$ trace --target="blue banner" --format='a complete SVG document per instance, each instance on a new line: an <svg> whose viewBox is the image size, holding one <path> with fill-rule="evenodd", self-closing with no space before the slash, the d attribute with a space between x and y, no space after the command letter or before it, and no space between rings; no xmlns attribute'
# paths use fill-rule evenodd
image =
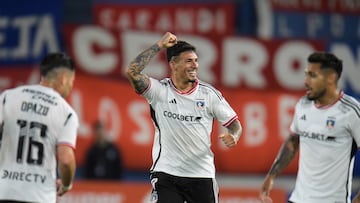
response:
<svg viewBox="0 0 360 203"><path fill-rule="evenodd" d="M290 38L323 39L333 39L342 40L353 39L359 41L360 39L360 16L352 14L331 13L309 12L301 12L279 11L273 11L273 37L278 38Z"/></svg>
<svg viewBox="0 0 360 203"><path fill-rule="evenodd" d="M173 1L165 0L135 0L137 1L131 0L93 0L93 3L98 3L105 4L103 3L120 4L139 4L143 5L154 4L185 4L204 3L233 3L237 1L233 0L171 0Z"/></svg>
<svg viewBox="0 0 360 203"><path fill-rule="evenodd" d="M60 34L62 14L63 10L63 1L59 0L35 0L31 1L25 0L16 0L11 1L7 0L5 1L0 1L0 68L9 65L29 65L38 63L41 58L47 53L62 50Z"/></svg>
<svg viewBox="0 0 360 203"><path fill-rule="evenodd" d="M341 78L339 82L339 87L343 89L346 93L351 95L355 97L360 100L360 83L357 81L360 77L360 44L355 41L351 40L331 40L327 45L326 50L333 53L343 61L343 70Z"/></svg>

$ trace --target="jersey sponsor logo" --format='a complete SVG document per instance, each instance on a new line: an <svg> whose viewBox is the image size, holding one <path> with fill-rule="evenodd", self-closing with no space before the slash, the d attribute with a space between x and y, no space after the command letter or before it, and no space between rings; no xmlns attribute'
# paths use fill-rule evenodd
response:
<svg viewBox="0 0 360 203"><path fill-rule="evenodd" d="M33 94L32 99L42 100L40 101L42 101L56 106L57 104L56 100L55 102L56 97L50 95L43 92L31 89L27 89L27 88L23 90L23 92Z"/></svg>
<svg viewBox="0 0 360 203"><path fill-rule="evenodd" d="M164 111L163 114L165 117L181 121L194 122L198 122L200 121L202 117L196 116L186 115L182 115L178 113L174 113L169 111Z"/></svg>
<svg viewBox="0 0 360 203"><path fill-rule="evenodd" d="M201 122L199 121L203 118L199 116L197 117L195 117L195 121L197 122Z"/></svg>
<svg viewBox="0 0 360 203"><path fill-rule="evenodd" d="M47 115L49 111L49 107L40 104L29 102L24 101L21 105L21 111L26 112L32 112L38 114L38 115L47 116Z"/></svg>
<svg viewBox="0 0 360 203"><path fill-rule="evenodd" d="M18 181L32 182L37 183L44 183L46 180L46 175L43 175L35 173L31 173L16 171L3 170L3 172L1 178L2 179L6 179Z"/></svg>
<svg viewBox="0 0 360 203"><path fill-rule="evenodd" d="M306 138L322 141L331 142L335 142L336 140L336 138L332 136L327 136L323 134L319 133L303 131L300 131L300 136Z"/></svg>

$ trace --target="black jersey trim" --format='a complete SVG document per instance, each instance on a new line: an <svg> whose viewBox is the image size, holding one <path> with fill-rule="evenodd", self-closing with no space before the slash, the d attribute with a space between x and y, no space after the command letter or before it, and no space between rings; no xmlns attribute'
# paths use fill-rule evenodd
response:
<svg viewBox="0 0 360 203"><path fill-rule="evenodd" d="M150 170L150 171L154 171L153 170L157 164L158 161L160 157L162 149L161 138L161 133L159 125L156 119L155 112L155 111L150 104L150 111L151 117L153 121L155 126L158 130L159 134L159 152L156 159L155 160L153 165Z"/></svg>
<svg viewBox="0 0 360 203"><path fill-rule="evenodd" d="M353 109L357 115L358 117L359 119L360 117L360 109L358 105L353 101L352 102L349 98L345 97L342 97L340 100L343 104Z"/></svg>
<svg viewBox="0 0 360 203"><path fill-rule="evenodd" d="M71 117L72 115L72 113L70 113L67 117L67 118L64 123L64 127L66 125L68 121Z"/></svg>
<svg viewBox="0 0 360 203"><path fill-rule="evenodd" d="M202 86L208 88L214 92L219 99L220 100L224 99L223 98L223 97L219 92L219 91L212 86L208 84L201 81L200 83L199 81L199 86Z"/></svg>
<svg viewBox="0 0 360 203"><path fill-rule="evenodd" d="M345 186L346 188L345 187L346 192L345 201L343 202L347 202L347 200L350 196L351 198L351 191L348 190L348 185L352 183L349 183L350 179L350 178L352 175L351 173L350 175L351 169L351 162L354 161L356 152L357 150L357 146L355 140L353 139L351 150L349 163L347 172L348 174L347 173L347 178Z"/></svg>
<svg viewBox="0 0 360 203"><path fill-rule="evenodd" d="M345 95L341 98L343 99L349 103L350 104L354 106L357 110L358 111L360 112L360 108L359 103L353 100L352 100L350 96Z"/></svg>
<svg viewBox="0 0 360 203"><path fill-rule="evenodd" d="M6 96L5 94L3 101L3 105L5 105L6 101Z"/></svg>

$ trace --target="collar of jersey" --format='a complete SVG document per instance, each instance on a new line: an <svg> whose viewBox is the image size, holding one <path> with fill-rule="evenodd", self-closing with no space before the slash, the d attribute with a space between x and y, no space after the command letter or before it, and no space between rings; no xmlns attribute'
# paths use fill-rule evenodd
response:
<svg viewBox="0 0 360 203"><path fill-rule="evenodd" d="M172 87L178 94L182 94L182 95L186 94L190 95L189 94L193 93L198 85L199 82L197 78L195 84L190 90L186 92L184 92L176 88L172 80L170 78L170 83Z"/></svg>
<svg viewBox="0 0 360 203"><path fill-rule="evenodd" d="M313 102L314 106L319 109L325 109L329 108L334 105L343 97L344 93L343 91L340 91L339 98L338 96L337 101L336 99L333 103L325 105L316 105L315 102Z"/></svg>

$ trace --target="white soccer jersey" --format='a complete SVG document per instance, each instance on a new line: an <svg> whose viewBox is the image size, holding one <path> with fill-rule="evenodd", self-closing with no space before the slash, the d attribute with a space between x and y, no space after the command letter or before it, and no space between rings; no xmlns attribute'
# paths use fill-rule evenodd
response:
<svg viewBox="0 0 360 203"><path fill-rule="evenodd" d="M357 148L360 144L360 103L353 98L341 92L341 96L337 102L330 106L320 108L316 107L313 101L309 101L306 97L300 99L295 108L294 120L291 125L291 130L300 136L300 151L299 166L295 188L290 198L291 201L298 203L350 203L352 176L354 157Z"/></svg>
<svg viewBox="0 0 360 203"><path fill-rule="evenodd" d="M0 199L6 199L21 201L47 203L56 202L56 146L63 144L75 147L76 141L77 130L79 123L78 118L75 112L65 100L55 90L39 85L27 85L8 90L2 93L0 97L0 123L4 122L2 137L0 148Z"/></svg>
<svg viewBox="0 0 360 203"><path fill-rule="evenodd" d="M211 143L210 136L212 130L214 117L224 126L229 126L237 117L237 115L220 93L213 87L201 81L197 81L193 89L185 93L177 90L170 79L166 78L160 81L150 78L150 82L148 88L143 92L143 96L147 99L151 107L151 115L155 128L155 135L152 154L153 164L150 171L163 172L177 176L186 177L196 177L215 178L215 167L213 161L213 154L210 148Z"/></svg>

